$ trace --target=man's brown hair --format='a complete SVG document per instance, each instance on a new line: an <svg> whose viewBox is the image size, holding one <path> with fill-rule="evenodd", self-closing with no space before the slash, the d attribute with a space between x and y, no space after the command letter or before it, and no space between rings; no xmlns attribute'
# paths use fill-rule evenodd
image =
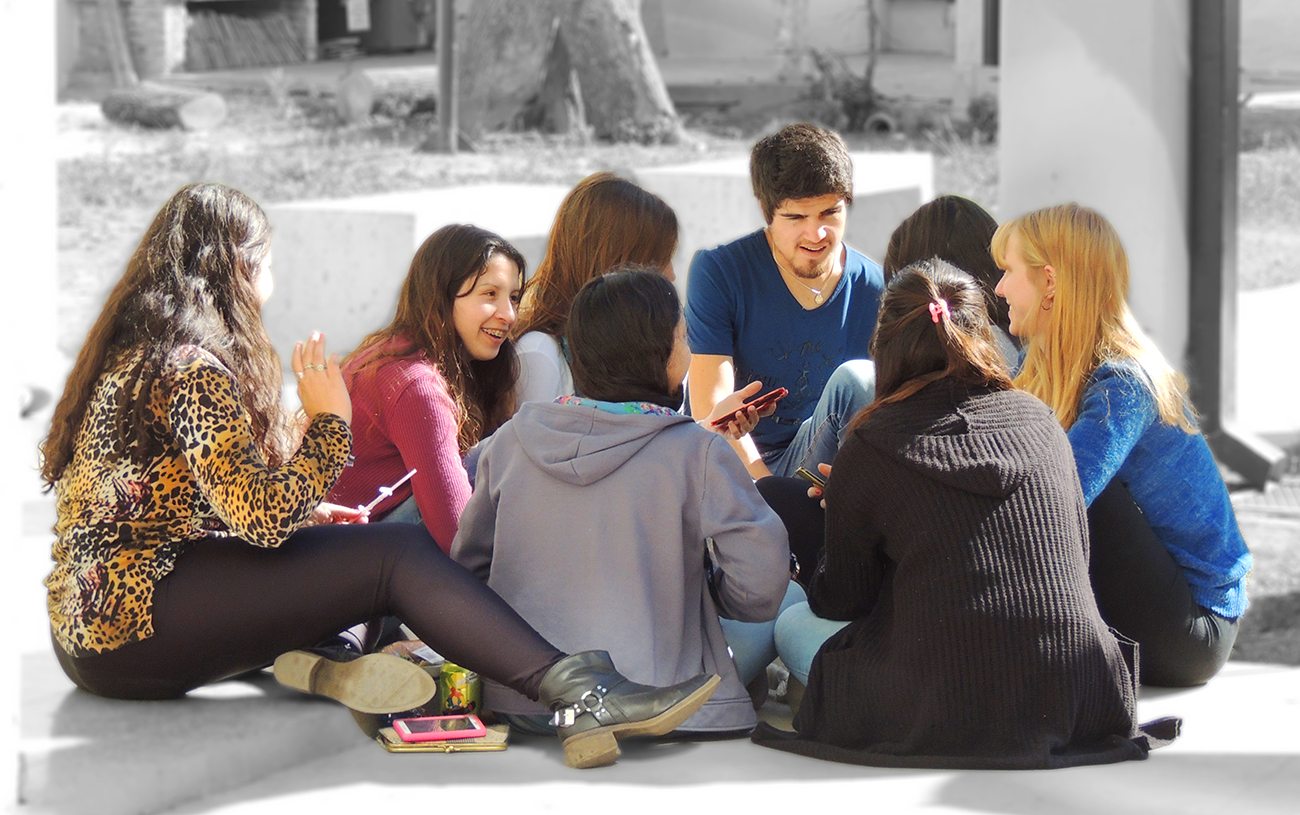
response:
<svg viewBox="0 0 1300 815"><path fill-rule="evenodd" d="M750 171L754 194L760 204L766 222L771 224L776 210L783 201L804 199L836 194L848 203L852 202L853 178L852 162L845 144L838 134L807 123L789 125L757 142L751 150Z"/></svg>

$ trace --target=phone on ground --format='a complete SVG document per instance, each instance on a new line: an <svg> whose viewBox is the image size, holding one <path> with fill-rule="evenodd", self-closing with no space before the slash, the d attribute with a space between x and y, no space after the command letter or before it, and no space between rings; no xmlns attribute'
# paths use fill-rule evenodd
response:
<svg viewBox="0 0 1300 815"><path fill-rule="evenodd" d="M485 735L487 729L476 715L451 715L398 719L393 722L393 728L404 742L436 741L480 737Z"/></svg>

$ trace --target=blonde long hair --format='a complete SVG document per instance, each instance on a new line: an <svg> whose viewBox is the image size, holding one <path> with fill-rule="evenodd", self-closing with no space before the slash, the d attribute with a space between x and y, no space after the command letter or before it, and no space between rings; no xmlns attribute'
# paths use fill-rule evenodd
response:
<svg viewBox="0 0 1300 815"><path fill-rule="evenodd" d="M1130 264L1115 228L1098 213L1074 202L1035 211L1002 224L992 238L991 252L999 267L1006 268L1006 247L1011 234L1017 234L1022 257L1037 275L1049 264L1056 271L1053 307L1037 315L1038 331L1029 341L1025 361L1014 385L1043 400L1056 414L1061 425L1068 430L1077 419L1080 400L1089 379L1099 365L1106 361L1131 360L1143 370L1153 393L1161 420L1191 433L1198 432L1192 418L1185 377L1174 370L1138 324L1127 303Z"/></svg>

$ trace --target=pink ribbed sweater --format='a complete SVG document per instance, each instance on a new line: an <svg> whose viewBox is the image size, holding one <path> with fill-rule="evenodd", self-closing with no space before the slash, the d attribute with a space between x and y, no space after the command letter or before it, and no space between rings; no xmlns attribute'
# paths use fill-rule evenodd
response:
<svg viewBox="0 0 1300 815"><path fill-rule="evenodd" d="M327 500L346 506L364 505L374 499L380 486L391 485L414 467L418 473L372 510L372 518L380 519L414 493L424 524L441 549L449 552L460 516L472 490L457 444L457 409L443 377L435 365L423 357L399 357L383 361L355 375L361 365L379 349L350 361L344 369L353 405L354 464L346 468Z"/></svg>

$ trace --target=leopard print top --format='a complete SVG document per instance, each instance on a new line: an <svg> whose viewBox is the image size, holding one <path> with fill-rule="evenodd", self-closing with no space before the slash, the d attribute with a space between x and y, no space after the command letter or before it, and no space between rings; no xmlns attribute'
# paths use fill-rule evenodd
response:
<svg viewBox="0 0 1300 815"><path fill-rule="evenodd" d="M51 627L60 647L73 656L108 651L152 635L152 592L190 543L204 538L236 536L256 546L276 547L303 525L341 473L352 447L348 424L334 414L318 414L307 429L297 453L281 467L272 471L256 448L233 374L213 356L195 346L175 350L153 391L149 413L158 447L116 457L109 455L121 446L112 430L118 401L137 357L128 356L99 377L81 428L73 459L55 487L58 501L53 571L46 580Z"/></svg>

